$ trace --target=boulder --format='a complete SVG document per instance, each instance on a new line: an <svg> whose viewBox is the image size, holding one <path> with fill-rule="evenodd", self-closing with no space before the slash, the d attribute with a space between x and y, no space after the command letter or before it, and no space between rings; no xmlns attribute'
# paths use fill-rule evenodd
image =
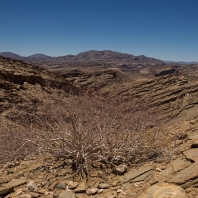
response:
<svg viewBox="0 0 198 198"><path fill-rule="evenodd" d="M165 183L161 183L163 184L157 184L149 188L143 193L142 194L139 198L166 198L164 197L171 198L187 198L186 194L184 190L184 189L179 186L178 186L171 184Z"/></svg>
<svg viewBox="0 0 198 198"><path fill-rule="evenodd" d="M127 169L127 166L124 164L117 166L114 167L114 173L120 175L121 175L125 173Z"/></svg>
<svg viewBox="0 0 198 198"><path fill-rule="evenodd" d="M98 188L90 188L92 189L88 189L86 192L86 193L88 196L97 194L98 190Z"/></svg>
<svg viewBox="0 0 198 198"><path fill-rule="evenodd" d="M29 181L27 185L27 189L32 192L38 192L38 188L35 182L33 181Z"/></svg>

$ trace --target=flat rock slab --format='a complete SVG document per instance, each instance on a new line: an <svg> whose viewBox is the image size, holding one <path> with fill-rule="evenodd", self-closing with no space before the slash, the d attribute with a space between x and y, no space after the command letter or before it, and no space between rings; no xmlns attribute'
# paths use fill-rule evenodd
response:
<svg viewBox="0 0 198 198"><path fill-rule="evenodd" d="M198 161L198 148L193 148L195 149L191 149L184 152L183 153L187 159L193 160L194 162Z"/></svg>
<svg viewBox="0 0 198 198"><path fill-rule="evenodd" d="M129 182L139 182L143 181L149 177L152 176L153 172L152 170L150 171L149 171L145 173L144 174L139 176Z"/></svg>
<svg viewBox="0 0 198 198"><path fill-rule="evenodd" d="M166 170L165 168L162 172L161 171L159 175L162 177L169 177L172 173L173 175L174 170L173 172L173 168L169 163L166 168Z"/></svg>
<svg viewBox="0 0 198 198"><path fill-rule="evenodd" d="M190 140L198 140L198 133L197 135L193 135L188 138Z"/></svg>
<svg viewBox="0 0 198 198"><path fill-rule="evenodd" d="M73 192L71 191L64 191L60 193L58 197L59 198L75 198L75 196Z"/></svg>
<svg viewBox="0 0 198 198"><path fill-rule="evenodd" d="M162 183L164 184L157 184L153 186L152 186L145 191L139 198L187 198L186 194L184 190L184 189L179 186L174 185L170 184Z"/></svg>
<svg viewBox="0 0 198 198"><path fill-rule="evenodd" d="M184 159L178 159L171 161L170 164L172 167L174 173L175 173L182 170L187 167L191 165L191 162L188 161Z"/></svg>
<svg viewBox="0 0 198 198"><path fill-rule="evenodd" d="M80 183L76 189L73 191L76 193L82 193L86 192L86 183Z"/></svg>
<svg viewBox="0 0 198 198"><path fill-rule="evenodd" d="M167 181L171 183L178 184L183 184L187 182L188 180L192 180L198 177L198 163L193 163L193 164L177 173L171 176L172 177L167 180Z"/></svg>
<svg viewBox="0 0 198 198"><path fill-rule="evenodd" d="M13 179L9 182L1 187L0 188L0 195L6 194L12 191L13 189L14 188L18 186L22 185L26 183L26 178L24 177L22 177L18 179Z"/></svg>
<svg viewBox="0 0 198 198"><path fill-rule="evenodd" d="M144 166L138 169L133 169L125 174L124 176L119 179L119 183L123 184L132 180L133 180L138 177L141 176L146 173L154 169L154 165L146 165L148 166Z"/></svg>

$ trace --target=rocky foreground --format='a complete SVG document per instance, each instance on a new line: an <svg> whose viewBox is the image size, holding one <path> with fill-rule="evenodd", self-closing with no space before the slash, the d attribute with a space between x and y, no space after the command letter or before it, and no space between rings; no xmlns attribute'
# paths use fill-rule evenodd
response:
<svg viewBox="0 0 198 198"><path fill-rule="evenodd" d="M155 161L151 161L145 164L128 167L124 164L118 165L112 170L108 165L97 162L93 162L88 177L80 178L78 173L72 170L71 160L62 158L58 159L50 155L37 157L28 156L25 160L15 161L5 164L0 164L0 197L18 197L22 198L39 197L54 198L52 197L67 198L84 198L89 197L114 198L118 197L137 198L193 198L198 197L198 133L197 129L198 125L198 118L184 123L180 127L181 134L176 141L172 143L172 151L169 158Z"/></svg>

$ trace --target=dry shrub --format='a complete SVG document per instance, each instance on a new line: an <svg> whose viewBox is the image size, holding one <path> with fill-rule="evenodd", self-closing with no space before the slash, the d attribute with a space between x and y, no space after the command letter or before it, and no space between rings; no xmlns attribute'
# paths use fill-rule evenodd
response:
<svg viewBox="0 0 198 198"><path fill-rule="evenodd" d="M149 110L149 108L144 102L137 99L129 99L125 100L120 97L109 99L93 95L84 95L80 96L73 96L69 98L67 102L59 101L58 104L52 104L52 106L43 107L43 113L37 116L36 122L41 130L33 132L42 144L42 150L49 151L59 156L70 157L73 161L73 167L81 173L84 172L88 175L88 167L92 161L99 161L110 164L113 166L123 163L132 164L156 158L162 155L164 149L169 141L166 133L156 126L156 114L152 114Z"/></svg>
<svg viewBox="0 0 198 198"><path fill-rule="evenodd" d="M54 154L59 157L67 157L72 159L73 163L73 168L79 172L82 177L83 172L88 175L89 167L93 161L99 161L115 166L122 163L133 164L152 160L163 155L164 150L170 141L166 132L156 125L157 118L156 114L150 112L146 102L131 98L125 99L119 97L111 99L99 96L86 94L79 96L71 96L66 100L57 98L53 104L49 105L44 104L40 110L33 114L25 112L21 112L19 116L20 120L26 125L31 126L26 134L30 136L22 138L33 145L35 150L42 152L49 152ZM23 145L23 142L18 142L14 148Z"/></svg>

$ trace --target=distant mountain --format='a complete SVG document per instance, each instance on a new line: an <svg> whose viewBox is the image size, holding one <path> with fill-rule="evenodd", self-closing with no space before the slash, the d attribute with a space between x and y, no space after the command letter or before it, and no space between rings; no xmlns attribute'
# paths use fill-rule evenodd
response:
<svg viewBox="0 0 198 198"><path fill-rule="evenodd" d="M189 62L181 61L163 61L166 63L177 63L183 65L196 64L198 64L198 62L193 61Z"/></svg>
<svg viewBox="0 0 198 198"><path fill-rule="evenodd" d="M27 59L33 59L31 58L36 59L44 59L53 58L44 54L36 54L25 57L19 55L11 52L1 52L0 55L7 58L22 60Z"/></svg>
<svg viewBox="0 0 198 198"><path fill-rule="evenodd" d="M25 62L30 63L41 65L46 64L44 65L51 64L57 64L62 63L60 64L69 63L79 63L96 62L122 64L128 64L126 63L135 64L164 64L164 62L160 60L154 58L150 58L143 55L139 56L136 56L129 54L124 53L116 52L110 50L98 51L94 50L90 50L90 51L83 52L76 55L70 55L55 57L48 56L43 54L36 54L29 56L25 57L9 52L4 52L0 53L0 55L6 57L21 60Z"/></svg>
<svg viewBox="0 0 198 198"><path fill-rule="evenodd" d="M32 55L25 58L30 58L28 59L33 58L40 59L44 59L53 58L50 56L48 56L44 54L36 54Z"/></svg>
<svg viewBox="0 0 198 198"><path fill-rule="evenodd" d="M16 59L21 60L25 57L23 57L17 54L10 52L1 52L0 55L7 58Z"/></svg>
<svg viewBox="0 0 198 198"><path fill-rule="evenodd" d="M187 62L179 61L176 63L183 64L198 64L198 62L193 61L191 62Z"/></svg>
<svg viewBox="0 0 198 198"><path fill-rule="evenodd" d="M135 56L130 54L122 53L109 50L99 51L94 50L90 50L90 51L83 52L78 54L75 56L70 55L59 57L61 59L67 62L100 62L119 63L149 63L160 64L164 63L163 61L156 59L147 57L143 55L139 56Z"/></svg>

